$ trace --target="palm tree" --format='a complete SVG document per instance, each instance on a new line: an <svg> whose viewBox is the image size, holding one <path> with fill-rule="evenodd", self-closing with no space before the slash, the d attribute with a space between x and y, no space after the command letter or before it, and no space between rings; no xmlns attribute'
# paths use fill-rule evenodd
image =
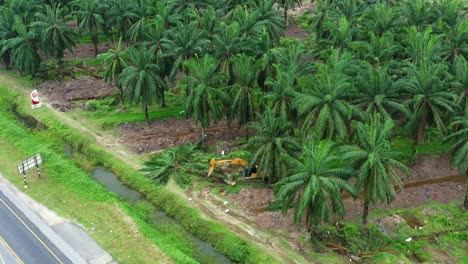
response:
<svg viewBox="0 0 468 264"><path fill-rule="evenodd" d="M284 35L287 22L287 8L284 9L285 15L285 20L282 20L275 9L275 0L256 0L252 2L252 7L258 15L258 23L264 27L268 33L270 38L273 43L279 43L279 41ZM299 7L302 0L281 0L287 2L294 2L292 7L299 3ZM285 2L286 6L290 3L286 3Z"/></svg>
<svg viewBox="0 0 468 264"><path fill-rule="evenodd" d="M7 8L8 8L16 15L20 16L24 24L27 26L34 21L34 14L38 11L39 11L42 6L38 1L32 0L12 0L7 2Z"/></svg>
<svg viewBox="0 0 468 264"><path fill-rule="evenodd" d="M312 87L307 87L303 94L296 96L293 102L294 108L298 110L298 114L304 119L302 130L306 135L308 131L313 125L315 132L319 138L327 137L330 138L337 136L344 139L348 136L348 124L350 119L353 114L357 114L358 110L346 100L350 93L351 84L340 70L333 70L329 67L325 65L317 65L317 72L312 81Z"/></svg>
<svg viewBox="0 0 468 264"><path fill-rule="evenodd" d="M68 49L71 53L76 43L76 39L77 35L72 28L65 23L65 11L60 4L53 6L46 5L44 10L35 14L37 21L32 23L31 27L38 31L41 38L41 44L42 50L46 55L51 56L61 62L63 58L65 49Z"/></svg>
<svg viewBox="0 0 468 264"><path fill-rule="evenodd" d="M105 7L100 1L96 0L76 0L71 3L77 9L72 13L77 16L79 23L79 29L81 33L87 31L91 36L94 47L96 57L98 53L98 45L99 41L98 36L99 33L102 29L105 23L103 16L104 11Z"/></svg>
<svg viewBox="0 0 468 264"><path fill-rule="evenodd" d="M34 77L35 73L38 71L41 61L41 59L38 53L38 47L39 37L36 32L28 29L25 25L22 20L19 16L15 15L14 20L14 29L17 36L3 41L2 53L6 51L11 51L13 64L19 71L23 72L27 72Z"/></svg>
<svg viewBox="0 0 468 264"><path fill-rule="evenodd" d="M457 166L460 172L461 173L468 177L468 116L464 115L466 116L455 117L450 125L453 130L453 132L444 139L445 141L454 140L454 144L451 146L450 151L452 154L452 158L451 162L452 166ZM468 188L465 194L465 199L463 204L464 208L468 208Z"/></svg>
<svg viewBox="0 0 468 264"><path fill-rule="evenodd" d="M356 145L350 145L342 147L343 159L351 161L354 167L358 169L356 185L357 190L363 190L364 194L363 221L364 227L367 223L369 205L374 204L380 201L388 204L392 202L395 196L394 183L401 188L403 187L401 179L395 170L396 168L409 177L410 171L404 164L397 160L402 157L402 153L392 151L389 139L391 135L394 124L392 120L388 119L382 124L378 117L371 120L370 124L358 122L353 122L356 129L357 139Z"/></svg>
<svg viewBox="0 0 468 264"><path fill-rule="evenodd" d="M192 22L185 24L178 22L176 27L170 29L167 33L167 39L164 41L167 48L165 57L170 57L173 62L172 65L172 69L170 75L170 79L173 81L176 75L182 68L183 63L187 60L196 56L201 57L204 53L209 44L209 40L205 38L205 32L197 27L197 22Z"/></svg>
<svg viewBox="0 0 468 264"><path fill-rule="evenodd" d="M204 141L204 129L208 128L212 119L215 124L223 117L224 112L229 113L229 104L231 99L228 94L221 89L226 86L226 77L215 70L217 66L215 60L207 54L200 59L196 57L185 62L184 67L188 74L179 83L179 85L187 90L189 94L186 100L185 109L186 114L191 117L196 124L200 123L202 128L201 133L201 140Z"/></svg>
<svg viewBox="0 0 468 264"><path fill-rule="evenodd" d="M311 32L315 33L315 38L317 41L329 38L330 33L325 25L326 23L332 19L333 14L335 6L333 4L333 0L317 0L316 8L312 10L312 17L310 21L311 28Z"/></svg>
<svg viewBox="0 0 468 264"><path fill-rule="evenodd" d="M412 62L416 64L420 64L428 60L435 62L439 62L444 55L445 49L442 44L442 36L440 35L432 34L432 28L428 27L422 32L418 32L415 27L412 27L407 30L406 40L405 41L406 45L405 49L407 54L411 59Z"/></svg>
<svg viewBox="0 0 468 264"><path fill-rule="evenodd" d="M124 70L127 66L126 59L127 61L127 50L122 48L122 39L120 39L114 49L109 49L106 53L98 54L97 59L101 61L105 64L104 81L110 85L114 84L118 90L120 99L121 100L122 108L125 108L125 95L123 87L118 80L120 75Z"/></svg>
<svg viewBox="0 0 468 264"><path fill-rule="evenodd" d="M375 36L380 37L386 33L390 33L396 29L399 25L399 14L395 7L390 6L386 1L381 3L377 3L368 8L364 11L362 23L366 29L361 32L368 32L370 35L371 31Z"/></svg>
<svg viewBox="0 0 468 264"><path fill-rule="evenodd" d="M248 124L248 128L254 130L257 134L249 139L246 148L252 150L254 154L250 164L251 165L258 163L258 172L262 177L263 179L268 178L269 184L274 183L283 178L286 177L288 170L287 165L284 159L284 156L288 156L295 157L298 150L300 150L300 145L295 141L293 126L284 118L280 116L275 116L274 112L268 108L267 108L262 115L257 113L258 119L260 121Z"/></svg>
<svg viewBox="0 0 468 264"><path fill-rule="evenodd" d="M0 57L3 63L8 70L12 62L11 62L12 50L5 47L5 41L9 39L14 38L17 36L14 26L15 22L14 13L9 8L3 7L0 10Z"/></svg>
<svg viewBox="0 0 468 264"><path fill-rule="evenodd" d="M445 88L448 81L447 67L442 64L437 64L426 61L419 66L412 66L407 69L408 78L398 83L410 94L411 98L404 103L409 105L412 112L409 125L410 130L414 133L415 139L415 145L420 143L424 140L426 125L436 126L441 133L445 134L446 130L446 126L443 120L451 119L451 115L456 107L455 100L457 95Z"/></svg>
<svg viewBox="0 0 468 264"><path fill-rule="evenodd" d="M341 16L337 22L333 21L326 21L325 26L331 34L328 39L321 44L325 44L327 46L332 46L341 50L348 48L350 44L354 39L354 37L357 31L355 27L349 22L345 16Z"/></svg>
<svg viewBox="0 0 468 264"><path fill-rule="evenodd" d="M390 63L394 60L394 57L397 52L401 50L401 46L394 41L394 35L391 33L385 33L380 37L376 35L372 32L369 32L369 41L355 41L350 44L351 48L359 53L361 58L367 61L375 66L386 65Z"/></svg>
<svg viewBox="0 0 468 264"><path fill-rule="evenodd" d="M213 49L211 53L218 61L218 71L219 71L229 76L229 81L232 82L233 78L232 73L233 75L232 65L230 61L233 57L237 55L245 52L249 53L252 48L248 40L240 37L239 32L239 25L237 22L233 22L229 25L225 24L220 27L220 34L213 35L212 43Z"/></svg>
<svg viewBox="0 0 468 264"><path fill-rule="evenodd" d="M107 13L107 17L106 26L109 29L105 31L109 31L113 28L116 32L116 34L121 36L128 43L129 38L128 33L130 27L134 24L138 17L136 13L137 5L136 1L122 0L109 0L109 9Z"/></svg>
<svg viewBox="0 0 468 264"><path fill-rule="evenodd" d="M264 95L265 105L268 105L275 115L279 116L286 120L295 121L297 115L293 106L293 101L297 94L294 88L294 81L291 75L286 72L281 71L277 64L273 65L276 70L276 79L272 77L268 77L265 82L265 85L271 89Z"/></svg>
<svg viewBox="0 0 468 264"><path fill-rule="evenodd" d="M405 20L406 24L416 27L417 31L421 31L424 26L431 24L436 20L435 18L436 16L433 9L431 9L432 3L428 2L424 0L406 0L400 7L399 13L401 13Z"/></svg>
<svg viewBox="0 0 468 264"><path fill-rule="evenodd" d="M254 120L255 115L254 114L255 105L254 105L256 83L257 80L258 64L253 58L244 54L241 54L231 59L235 80L234 84L232 87L233 95L232 110L236 119L237 119L238 125L245 124Z"/></svg>
<svg viewBox="0 0 468 264"><path fill-rule="evenodd" d="M353 103L375 118L380 115L385 119L394 119L393 111L397 111L404 114L408 118L411 114L407 106L403 104L402 96L403 94L395 84L393 79L388 75L388 67L373 68L372 66L368 65L367 69L357 77L357 85L359 92L357 98Z"/></svg>
<svg viewBox="0 0 468 264"><path fill-rule="evenodd" d="M332 214L336 213L343 218L345 211L341 196L342 191L346 191L356 196L355 190L352 185L345 180L355 174L351 168L342 166L339 157L336 152L336 145L328 140L318 142L318 144L312 143L306 144L303 149L302 154L296 159L289 156L285 156L286 161L290 169L286 177L275 184L276 194L275 192L276 201L281 203L284 212L293 205L295 209L294 219L297 224L305 217L305 224L308 229L323 222L330 222L332 219Z"/></svg>
<svg viewBox="0 0 468 264"><path fill-rule="evenodd" d="M146 172L146 177L151 178L157 185L166 185L170 178L173 178L178 185L184 187L191 183L191 177L194 175L204 175L206 172L206 165L201 163L200 157L195 144L186 144L170 148L151 158L150 160L143 163L144 167L141 171Z"/></svg>
<svg viewBox="0 0 468 264"><path fill-rule="evenodd" d="M302 0L278 0L278 5L282 7L284 11L284 20L286 25L288 24L288 20L287 11L291 9L293 9L298 6L299 8L302 4Z"/></svg>
<svg viewBox="0 0 468 264"><path fill-rule="evenodd" d="M278 48L273 50L274 59L275 61L283 72L287 72L292 78L295 85L300 77L311 73L314 67L312 63L312 51L305 49L301 42L298 41L284 47Z"/></svg>
<svg viewBox="0 0 468 264"><path fill-rule="evenodd" d="M143 46L138 49L130 48L128 52L128 55L130 66L126 67L120 75L119 81L117 85L121 85L124 86L126 98L132 103L139 104L143 104L145 111L145 118L147 123L149 124L149 112L148 114L149 107L154 102L161 102L164 92L167 88L165 83L161 76L160 69L156 61L157 59L155 55L155 47L148 49L144 46Z"/></svg>
<svg viewBox="0 0 468 264"><path fill-rule="evenodd" d="M134 21L127 33L130 41L135 44L140 42L143 40L145 33L148 29L148 25L151 24L153 19L156 12L156 6L152 5L152 0L139 0L133 7Z"/></svg>

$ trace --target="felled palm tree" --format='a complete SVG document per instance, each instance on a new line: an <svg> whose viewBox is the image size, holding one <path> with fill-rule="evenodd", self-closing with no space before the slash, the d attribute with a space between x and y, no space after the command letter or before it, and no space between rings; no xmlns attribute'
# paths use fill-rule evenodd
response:
<svg viewBox="0 0 468 264"><path fill-rule="evenodd" d="M267 108L262 115L258 114L258 121L250 123L248 127L256 132L257 134L249 139L246 148L252 150L254 154L251 162L251 166L258 162L258 172L262 177L263 179L267 178L269 183L274 183L287 176L288 169L284 160L283 156L290 156L294 157L299 149L300 151L300 146L296 141L294 137L294 130L292 125L287 120L280 116L276 116L273 111Z"/></svg>
<svg viewBox="0 0 468 264"><path fill-rule="evenodd" d="M356 145L349 145L342 148L344 160L349 160L358 171L356 186L357 191L362 189L364 193L363 222L364 227L367 223L369 205L374 204L380 201L388 204L392 202L395 197L394 183L403 189L402 181L400 177L396 172L396 168L408 176L410 175L409 169L397 159L402 158L402 154L391 150L391 146L389 141L394 125L393 121L388 119L382 124L378 117L371 120L370 124L358 122L354 123L356 129L357 139Z"/></svg>
<svg viewBox="0 0 468 264"><path fill-rule="evenodd" d="M175 180L176 183L182 187L189 185L191 182L191 178L193 175L197 175L201 176L206 174L206 164L201 162L200 152L196 150L196 145L192 144L186 144L170 148L151 158L150 160L143 163L144 167L141 171L146 172L146 176L159 185L166 185L171 178Z"/></svg>
<svg viewBox="0 0 468 264"><path fill-rule="evenodd" d="M341 166L340 159L336 152L336 145L328 140L318 142L318 144L312 143L306 144L303 149L302 153L297 159L289 156L285 156L289 169L287 176L275 184L275 189L279 189L275 194L276 201L282 205L283 211L287 210L293 206L295 208L294 219L297 224L305 217L305 224L308 229L323 222L330 222L334 213L342 217L345 215L345 211L341 196L342 192L347 191L355 196L356 192L352 185L345 180L354 175L354 171L349 167Z"/></svg>

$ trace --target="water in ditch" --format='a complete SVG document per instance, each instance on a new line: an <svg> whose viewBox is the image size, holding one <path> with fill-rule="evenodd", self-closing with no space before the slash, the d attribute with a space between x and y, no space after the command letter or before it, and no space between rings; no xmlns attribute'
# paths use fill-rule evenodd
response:
<svg viewBox="0 0 468 264"><path fill-rule="evenodd" d="M116 194L123 199L133 204L145 201L141 194L131 189L122 183L114 174L103 168L96 168L92 174L93 179L108 190ZM223 263L221 264L233 263L228 258L218 252L211 246L205 242L187 232L185 235L191 239L194 245L196 254L194 258L201 263ZM180 225L176 221L166 215L163 211L155 209L149 220L150 223L164 223L176 225Z"/></svg>

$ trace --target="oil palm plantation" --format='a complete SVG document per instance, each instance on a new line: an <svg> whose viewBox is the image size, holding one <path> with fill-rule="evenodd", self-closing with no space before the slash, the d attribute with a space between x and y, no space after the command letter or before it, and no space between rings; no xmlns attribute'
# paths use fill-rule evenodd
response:
<svg viewBox="0 0 468 264"><path fill-rule="evenodd" d="M201 58L194 58L185 62L184 67L188 74L179 82L179 86L185 88L188 93L188 96L186 100L185 109L186 114L191 117L196 124L200 123L202 128L201 133L201 140L204 141L204 129L208 128L211 122L217 123L224 115L224 113L229 113L230 97L223 89L226 85L226 76L217 72L215 59L207 55L206 55Z"/></svg>
<svg viewBox="0 0 468 264"><path fill-rule="evenodd" d="M168 88L162 77L155 53L155 47L148 49L144 46L142 46L138 49L132 47L129 49L128 54L129 66L125 68L120 75L118 85L122 85L124 88L126 97L130 103L142 104L145 110L145 120L149 125L149 107L155 102L159 102L163 101L164 91Z"/></svg>
<svg viewBox="0 0 468 264"><path fill-rule="evenodd" d="M271 184L276 182L287 176L288 172L288 168L284 158L286 156L296 157L296 153L300 150L300 146L295 139L293 126L284 118L280 116L276 116L273 111L267 108L262 115L257 113L258 121L250 123L248 127L257 133L257 134L249 139L246 148L253 151L253 156L251 162L251 166L258 163L258 173Z"/></svg>
<svg viewBox="0 0 468 264"><path fill-rule="evenodd" d="M45 9L41 12L35 14L37 21L32 23L31 27L38 31L41 38L41 50L48 56L52 56L60 62L63 58L66 49L72 52L76 42L77 35L73 29L65 23L66 21L66 12L61 5L49 6L51 5L45 5Z"/></svg>
<svg viewBox="0 0 468 264"><path fill-rule="evenodd" d="M103 62L105 66L104 81L110 85L115 85L118 91L121 103L123 108L125 108L125 95L123 87L119 81L119 76L124 70L127 66L127 61L126 63L127 57L127 50L123 49L122 44L122 38L113 49L109 49L106 53L98 54L97 59Z"/></svg>
<svg viewBox="0 0 468 264"><path fill-rule="evenodd" d="M356 185L357 191L362 190L364 194L363 221L364 227L367 223L367 219L370 205L380 201L388 204L392 202L395 197L394 185L403 187L401 179L395 170L398 169L406 175L410 175L409 169L401 162L397 159L402 158L402 154L399 152L392 151L389 140L394 126L393 120L386 120L383 124L377 117L368 124L359 122L354 122L357 137L356 141L356 145L350 145L342 147L343 155L343 159L351 162L352 166L358 170Z"/></svg>
<svg viewBox="0 0 468 264"><path fill-rule="evenodd" d="M276 193L275 194L276 202L280 203L284 211L294 206L294 219L296 223L304 219L306 227L309 231L312 226L316 226L323 222L330 222L334 213L338 214L341 218L345 215L345 211L341 196L342 192L346 191L354 195L356 194L355 190L352 185L345 180L354 175L354 171L349 167L341 166L340 158L336 151L336 145L328 140L318 142L318 144L312 143L306 144L303 149L302 153L297 159L289 156L285 156L286 161L290 169L286 177L275 184Z"/></svg>

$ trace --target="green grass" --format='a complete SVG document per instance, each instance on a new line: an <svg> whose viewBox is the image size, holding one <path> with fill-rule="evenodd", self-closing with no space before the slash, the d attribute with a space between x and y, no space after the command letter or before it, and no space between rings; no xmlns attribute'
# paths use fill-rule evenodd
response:
<svg viewBox="0 0 468 264"><path fill-rule="evenodd" d="M39 178L33 173L28 173L27 178L30 188L24 190L27 194L55 211L60 215L78 221L89 231L93 226L98 228L90 235L119 262L126 263L149 263L156 258L169 263L168 255L178 262L194 262L191 258L181 252L178 248L183 248L180 243L182 237L166 236L162 234L161 230L168 230L167 226L159 230L142 220L135 209L131 208L128 204L117 199L116 195L109 192L92 180L89 175L76 166L74 162L66 159L64 154L57 151L59 144L51 141L47 134L35 134L17 125L13 118L0 113L0 146L2 150L0 154L0 164L3 173L13 184L22 189L22 179L16 171L16 164L35 153L41 153L45 162L41 169L43 178ZM147 237L142 236L138 231L139 228ZM185 248L189 249L189 245L185 243ZM160 249L151 244L157 244Z"/></svg>
<svg viewBox="0 0 468 264"><path fill-rule="evenodd" d="M109 37L102 34L98 34L98 42L101 43L107 42L118 41L118 38L114 36ZM85 44L90 44L94 43L92 41L91 35L87 34L85 35L83 35L80 39L79 37L78 43Z"/></svg>
<svg viewBox="0 0 468 264"><path fill-rule="evenodd" d="M125 110L122 110L117 98L115 97L110 100L107 98L91 101L91 105L96 109L93 111L88 111L77 108L75 110L79 116L83 117L99 127L104 128L113 128L124 123L141 123L146 122L144 111L141 107L128 105ZM184 108L185 98L181 96L177 96L169 92L166 95L166 102L169 107L161 108L158 104L151 106L149 113L150 120L163 120L169 118L184 118Z"/></svg>

